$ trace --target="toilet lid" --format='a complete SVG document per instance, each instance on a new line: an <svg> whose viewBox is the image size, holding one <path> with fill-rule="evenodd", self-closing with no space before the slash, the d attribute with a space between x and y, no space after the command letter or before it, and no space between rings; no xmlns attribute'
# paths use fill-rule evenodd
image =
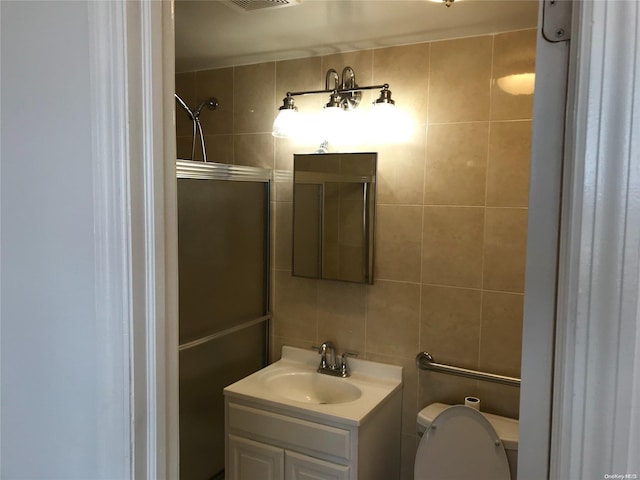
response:
<svg viewBox="0 0 640 480"><path fill-rule="evenodd" d="M503 445L491 424L481 413L467 406L457 405L448 408L438 415L424 434L420 442L416 456L415 467L415 480L510 480L510 473L507 458Z"/></svg>

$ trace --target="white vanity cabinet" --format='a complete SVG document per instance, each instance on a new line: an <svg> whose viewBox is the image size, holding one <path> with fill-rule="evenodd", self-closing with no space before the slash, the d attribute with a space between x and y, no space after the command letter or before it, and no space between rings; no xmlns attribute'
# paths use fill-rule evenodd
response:
<svg viewBox="0 0 640 480"><path fill-rule="evenodd" d="M402 396L401 367L359 360L353 362L351 378L327 380L316 373L317 354L292 347L283 347L283 359L224 389L226 452L225 478L229 480L391 480L400 477L401 400ZM309 392L311 402L300 401L299 389L310 390L320 385L319 391Z"/></svg>
<svg viewBox="0 0 640 480"><path fill-rule="evenodd" d="M285 479L294 480L349 480L350 467L338 465L311 457L303 455L290 451L285 451Z"/></svg>
<svg viewBox="0 0 640 480"><path fill-rule="evenodd" d="M322 419L322 423L313 417L300 412L283 411L278 408L234 398L225 398L227 434L227 454L226 479L231 480L390 480L399 476L400 413L401 391L393 395L362 425L348 425L335 420L329 421Z"/></svg>
<svg viewBox="0 0 640 480"><path fill-rule="evenodd" d="M332 463L273 446L249 440L245 438L229 435L228 439L229 459L229 468L226 475L228 479L295 480L349 480L349 467Z"/></svg>
<svg viewBox="0 0 640 480"><path fill-rule="evenodd" d="M245 438L228 435L227 439L228 459L229 464L225 470L225 476L230 479L239 479L244 478L249 479L280 480L284 479L284 450L279 448L249 440Z"/></svg>

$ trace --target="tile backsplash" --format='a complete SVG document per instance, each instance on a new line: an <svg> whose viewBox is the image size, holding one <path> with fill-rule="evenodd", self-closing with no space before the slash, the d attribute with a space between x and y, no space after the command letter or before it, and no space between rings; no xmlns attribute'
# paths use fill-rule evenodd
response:
<svg viewBox="0 0 640 480"><path fill-rule="evenodd" d="M389 83L397 106L413 119L415 129L409 142L399 145L360 143L340 146L340 151L378 151L377 213L374 286L291 277L291 236L292 190L290 181L276 181L273 198L272 307L273 315L272 342L274 359L283 344L307 347L331 338L340 351L355 351L363 358L404 365L403 426L403 478L412 478L412 457L415 453L415 421L417 410L434 401L460 403L467 394L481 397L483 411L518 417L519 389L417 370L413 359L420 350L428 350L438 362L518 377L520 369L532 103L533 94L509 95L498 86L497 78L534 72L536 31L527 30L293 60L176 74L177 93L193 104L215 95L221 103L217 111L204 110L201 117L210 161L291 171L294 153L312 153L318 146L271 137L271 125L286 91L322 89L327 68L353 67L358 85ZM178 157L190 158L190 121L177 110ZM320 109L326 100L321 94L295 99L300 111ZM372 99L368 92L359 108L367 109Z"/></svg>

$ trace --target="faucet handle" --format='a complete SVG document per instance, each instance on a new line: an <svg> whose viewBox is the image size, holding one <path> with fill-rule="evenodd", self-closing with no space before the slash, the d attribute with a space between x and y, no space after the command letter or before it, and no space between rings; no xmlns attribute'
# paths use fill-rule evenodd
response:
<svg viewBox="0 0 640 480"><path fill-rule="evenodd" d="M357 357L358 355L357 353L351 352L345 352L342 354L341 361L341 374L343 377L347 377L350 375L350 371L347 358L350 357Z"/></svg>

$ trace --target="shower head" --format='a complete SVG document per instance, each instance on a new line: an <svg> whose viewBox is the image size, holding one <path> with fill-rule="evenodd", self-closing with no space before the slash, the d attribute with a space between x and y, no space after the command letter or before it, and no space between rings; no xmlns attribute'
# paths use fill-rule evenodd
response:
<svg viewBox="0 0 640 480"><path fill-rule="evenodd" d="M212 111L216 109L219 104L216 98L214 97L210 97L210 98L203 102L198 106L193 114L195 118L198 118L203 108L203 107L207 106L208 109Z"/></svg>

